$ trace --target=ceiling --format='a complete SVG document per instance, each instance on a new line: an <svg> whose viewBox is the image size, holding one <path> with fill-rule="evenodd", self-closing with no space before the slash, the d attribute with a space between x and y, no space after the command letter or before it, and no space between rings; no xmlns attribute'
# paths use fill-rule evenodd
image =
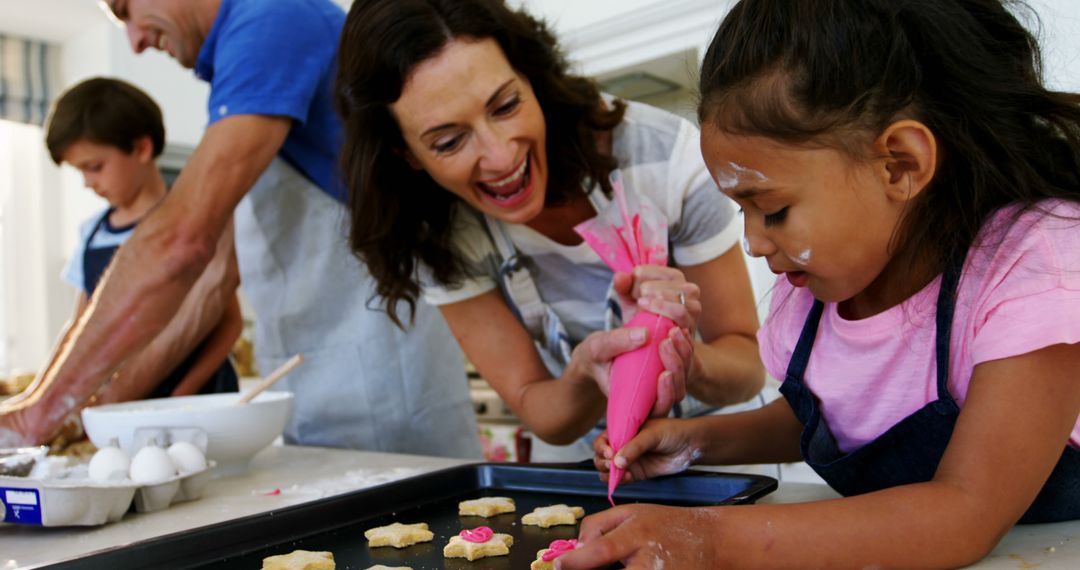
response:
<svg viewBox="0 0 1080 570"><path fill-rule="evenodd" d="M78 34L89 26L97 25L105 18L97 4L97 0L0 0L0 33L60 43Z"/></svg>

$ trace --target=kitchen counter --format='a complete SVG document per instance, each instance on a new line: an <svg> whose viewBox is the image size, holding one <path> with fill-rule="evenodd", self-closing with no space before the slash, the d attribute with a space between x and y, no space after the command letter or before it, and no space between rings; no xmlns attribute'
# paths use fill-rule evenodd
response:
<svg viewBox="0 0 1080 570"><path fill-rule="evenodd" d="M293 446L274 446L257 455L247 475L212 480L200 500L177 504L163 511L144 514L129 513L121 522L90 528L43 528L0 524L0 570L37 567L95 552L120 547L166 534L277 509L464 463L451 459ZM1020 570L1080 567L1080 522L1015 527L1002 541L989 557L977 564L975 568ZM777 491L763 499L762 503L791 503L837 497L827 486L813 483L782 483Z"/></svg>
<svg viewBox="0 0 1080 570"><path fill-rule="evenodd" d="M0 570L32 568L126 545L167 534L278 509L438 469L461 465L464 461L442 458L296 446L271 446L256 455L247 474L210 480L201 499L175 504L164 510L146 514L128 513L121 521L97 527L74 527L52 528L0 524Z"/></svg>

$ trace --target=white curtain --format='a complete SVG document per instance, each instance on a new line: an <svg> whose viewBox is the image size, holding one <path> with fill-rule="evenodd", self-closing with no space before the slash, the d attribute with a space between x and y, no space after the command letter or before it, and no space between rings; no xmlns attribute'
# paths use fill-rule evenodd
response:
<svg viewBox="0 0 1080 570"><path fill-rule="evenodd" d="M0 118L29 124L40 125L44 123L52 99L60 88L58 67L59 49L55 46L43 42L8 36L0 35Z"/></svg>

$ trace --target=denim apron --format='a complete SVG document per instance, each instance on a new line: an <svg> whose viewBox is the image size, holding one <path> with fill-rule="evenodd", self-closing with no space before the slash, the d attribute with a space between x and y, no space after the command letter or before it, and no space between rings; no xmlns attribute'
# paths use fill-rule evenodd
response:
<svg viewBox="0 0 1080 570"><path fill-rule="evenodd" d="M93 238L102 227L108 225L108 218L114 210L110 208L99 220L85 240L83 254L83 286L88 298L92 295L96 287L119 247L119 245L91 248ZM195 364L205 344L201 343L187 356L145 398L159 398L168 397ZM199 393L205 394L209 393L236 392L238 388L238 378L231 363L226 359L200 389ZM120 233L132 229L135 224L120 228L111 228L113 233Z"/></svg>
<svg viewBox="0 0 1080 570"><path fill-rule="evenodd" d="M932 480L952 435L960 410L947 388L950 340L957 288L963 263L952 262L942 276L936 311L936 373L938 398L899 422L876 439L847 454L840 453L835 439L820 411L817 399L803 381L824 306L821 301L815 300L802 330L780 390L803 426L800 445L803 458L831 487L844 496L857 495L897 486ZM1024 523L1053 522L1080 518L1080 451L1067 445L1044 487L1019 522Z"/></svg>
<svg viewBox="0 0 1080 570"><path fill-rule="evenodd" d="M374 280L347 246L347 209L281 158L275 158L235 210L236 246L243 290L255 313L254 349L258 366L263 373L274 369L296 353L303 353L306 361L277 384L278 389L294 392L293 412L284 434L287 443L464 458L482 457L473 407L469 395L462 353L439 311L426 303L418 302L414 324L403 331L377 305ZM398 313L407 324L408 313Z"/></svg>

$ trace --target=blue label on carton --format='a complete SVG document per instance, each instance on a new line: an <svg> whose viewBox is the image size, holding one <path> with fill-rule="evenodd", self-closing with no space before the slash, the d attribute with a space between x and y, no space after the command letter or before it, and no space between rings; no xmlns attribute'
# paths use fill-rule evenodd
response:
<svg viewBox="0 0 1080 570"><path fill-rule="evenodd" d="M42 525L42 510L40 495L37 489L4 488L0 486L0 518L3 522L34 525Z"/></svg>

